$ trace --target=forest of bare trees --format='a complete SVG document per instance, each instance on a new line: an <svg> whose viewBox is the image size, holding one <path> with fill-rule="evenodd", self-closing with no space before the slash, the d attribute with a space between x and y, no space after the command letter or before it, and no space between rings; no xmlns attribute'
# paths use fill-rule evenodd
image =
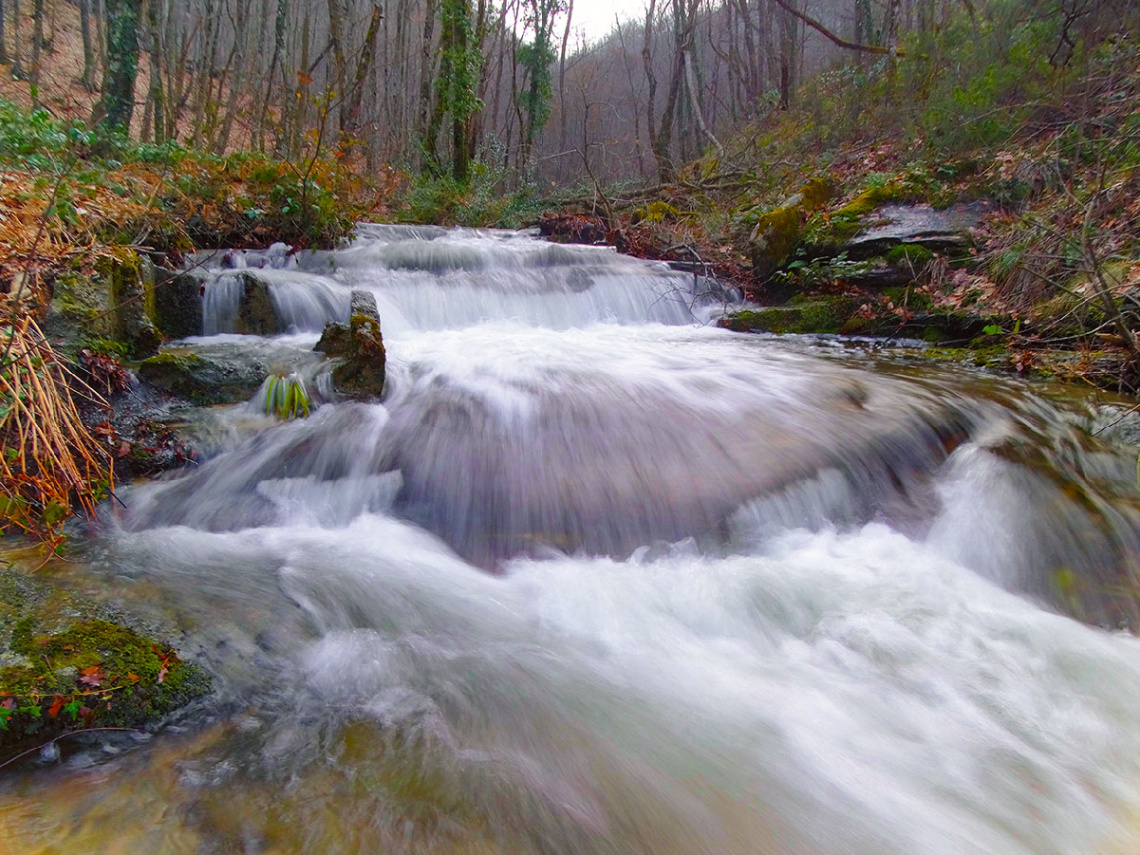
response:
<svg viewBox="0 0 1140 855"><path fill-rule="evenodd" d="M84 62L78 84L99 94L92 118L106 125L128 126L141 140L176 140L219 152L250 148L293 159L317 146L360 159L368 170L386 164L466 181L474 167L504 184L630 179L667 182L676 168L710 150L724 156L722 141L756 118L791 105L802 79L838 64L865 74L889 74L906 56L905 46L961 22L992 35L1048 15L1056 28L1059 53L1118 4L1075 0L728 0L645 0L642 12L630 21L616 18L608 36L589 38L575 28L574 0L0 0L0 58L15 75L37 85L52 71L56 17L79 14Z"/></svg>

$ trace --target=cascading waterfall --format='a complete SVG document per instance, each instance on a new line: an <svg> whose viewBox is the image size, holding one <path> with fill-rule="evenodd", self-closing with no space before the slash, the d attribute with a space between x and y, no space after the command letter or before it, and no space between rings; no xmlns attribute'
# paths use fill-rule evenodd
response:
<svg viewBox="0 0 1140 855"><path fill-rule="evenodd" d="M87 572L142 615L186 628L186 648L218 677L218 697L152 746L109 758L98 745L0 788L0 828L37 846L87 851L918 853L1136 852L1140 839L1140 643L1117 626L1134 624L1140 513L1133 453L1088 438L1097 414L1080 404L1058 404L1016 383L915 367L869 366L865 356L832 346L735 335L704 323L726 295L686 274L596 248L555 246L518 233L366 225L345 250L290 256L282 250L206 258L205 334L231 333L248 272L267 283L282 336L277 345L311 347L325 322L345 319L351 289L368 289L379 303L390 367L384 403L325 403L307 420L236 425L198 469L122 491L127 510L86 548Z"/></svg>

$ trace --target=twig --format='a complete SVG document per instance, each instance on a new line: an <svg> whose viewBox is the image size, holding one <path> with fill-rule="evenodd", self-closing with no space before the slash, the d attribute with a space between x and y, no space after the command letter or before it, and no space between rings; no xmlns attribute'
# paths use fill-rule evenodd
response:
<svg viewBox="0 0 1140 855"><path fill-rule="evenodd" d="M0 770L31 754L38 752L62 739L73 736L90 733L108 731L141 733L145 732L138 728L114 727L98 727L66 732L42 744L26 750L0 763Z"/></svg>

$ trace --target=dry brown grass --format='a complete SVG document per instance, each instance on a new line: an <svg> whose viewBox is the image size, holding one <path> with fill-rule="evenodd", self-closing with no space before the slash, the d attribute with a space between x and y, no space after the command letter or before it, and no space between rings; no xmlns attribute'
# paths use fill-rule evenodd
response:
<svg viewBox="0 0 1140 855"><path fill-rule="evenodd" d="M89 516L93 515L96 503L113 489L113 468L110 456L84 427L70 390L77 381L46 340L30 313L10 301L0 312L0 506L0 531L17 530L56 547L62 540L62 525L76 507ZM97 393L85 388L83 392L97 398Z"/></svg>

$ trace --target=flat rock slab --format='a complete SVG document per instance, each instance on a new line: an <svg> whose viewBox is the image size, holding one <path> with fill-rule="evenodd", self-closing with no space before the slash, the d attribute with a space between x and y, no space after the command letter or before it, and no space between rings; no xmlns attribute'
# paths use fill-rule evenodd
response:
<svg viewBox="0 0 1140 855"><path fill-rule="evenodd" d="M962 248L969 245L972 231L980 226L986 214L993 209L992 202L975 202L938 210L928 205L887 205L868 215L865 220L875 224L850 240L847 249L851 258L868 258L884 254L895 247L904 244L916 244L934 251L944 251Z"/></svg>
<svg viewBox="0 0 1140 855"><path fill-rule="evenodd" d="M314 358L309 351L273 340L255 340L238 343L201 341L181 344L165 349L156 356L143 361L137 370L141 378L159 390L188 400L197 405L233 404L248 400L271 373L289 373L300 363Z"/></svg>

